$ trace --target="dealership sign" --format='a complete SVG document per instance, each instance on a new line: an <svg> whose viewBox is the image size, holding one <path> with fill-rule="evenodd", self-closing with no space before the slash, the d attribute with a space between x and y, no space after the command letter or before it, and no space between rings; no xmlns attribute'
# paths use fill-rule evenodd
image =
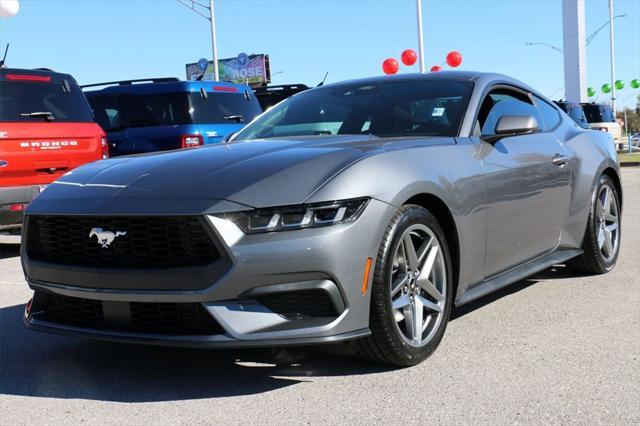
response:
<svg viewBox="0 0 640 426"><path fill-rule="evenodd" d="M259 86L270 82L270 77L269 56L262 54L247 55L246 53L241 53L235 58L222 59L218 61L220 80L238 83L246 83L252 86ZM186 72L187 80L191 81L200 79L204 81L213 81L213 61L208 61L206 68L203 73L205 62L202 58L199 62L186 65Z"/></svg>

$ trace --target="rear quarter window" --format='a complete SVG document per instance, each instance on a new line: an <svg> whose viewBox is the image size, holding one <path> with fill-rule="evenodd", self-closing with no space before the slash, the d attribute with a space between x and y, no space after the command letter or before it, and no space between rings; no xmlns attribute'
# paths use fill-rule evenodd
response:
<svg viewBox="0 0 640 426"><path fill-rule="evenodd" d="M541 123L543 126L543 131L551 130L557 126L560 122L561 118L558 112L555 108L545 101L538 97L534 95L535 101L541 114L543 123Z"/></svg>

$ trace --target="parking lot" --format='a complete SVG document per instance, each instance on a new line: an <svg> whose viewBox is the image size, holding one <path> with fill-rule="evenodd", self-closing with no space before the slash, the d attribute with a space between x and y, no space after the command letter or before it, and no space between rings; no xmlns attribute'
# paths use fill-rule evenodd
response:
<svg viewBox="0 0 640 426"><path fill-rule="evenodd" d="M89 341L28 331L22 324L23 303L31 296L23 278L17 249L3 245L0 263L0 366L0 424L52 424L64 422L76 424L169 424L307 423L318 424L388 422L400 423L489 424L519 423L640 424L640 284L639 277L640 217L640 168L624 168L625 199L621 253L616 270L605 276L576 276L560 265L457 310L440 347L429 360L413 368L394 370L371 365L327 350L273 352L260 350L226 351L194 350L138 346Z"/></svg>

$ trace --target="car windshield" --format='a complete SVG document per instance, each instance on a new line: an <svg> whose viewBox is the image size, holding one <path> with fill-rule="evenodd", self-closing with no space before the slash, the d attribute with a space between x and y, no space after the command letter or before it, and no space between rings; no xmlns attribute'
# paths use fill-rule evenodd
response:
<svg viewBox="0 0 640 426"><path fill-rule="evenodd" d="M238 141L267 138L321 135L367 134L382 137L419 136L456 136L472 90L472 83L459 81L435 80L411 81L394 80L329 86L303 92L284 101L267 112L240 132L233 140Z"/></svg>
<svg viewBox="0 0 640 426"><path fill-rule="evenodd" d="M75 84L69 84L70 91L66 91L62 83L55 84L49 83L17 81L1 81L0 86L0 122L92 122L93 118L87 101L79 87Z"/></svg>
<svg viewBox="0 0 640 426"><path fill-rule="evenodd" d="M591 104L583 104L583 108L586 119L590 123L615 122L611 107L607 105Z"/></svg>

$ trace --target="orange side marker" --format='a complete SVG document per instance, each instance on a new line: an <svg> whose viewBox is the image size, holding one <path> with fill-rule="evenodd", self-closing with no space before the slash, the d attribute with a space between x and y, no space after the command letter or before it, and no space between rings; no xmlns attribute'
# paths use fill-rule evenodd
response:
<svg viewBox="0 0 640 426"><path fill-rule="evenodd" d="M367 258L367 259L364 271L363 279L362 283L361 292L363 296L366 294L368 288L369 278L370 271L372 263L372 258Z"/></svg>

